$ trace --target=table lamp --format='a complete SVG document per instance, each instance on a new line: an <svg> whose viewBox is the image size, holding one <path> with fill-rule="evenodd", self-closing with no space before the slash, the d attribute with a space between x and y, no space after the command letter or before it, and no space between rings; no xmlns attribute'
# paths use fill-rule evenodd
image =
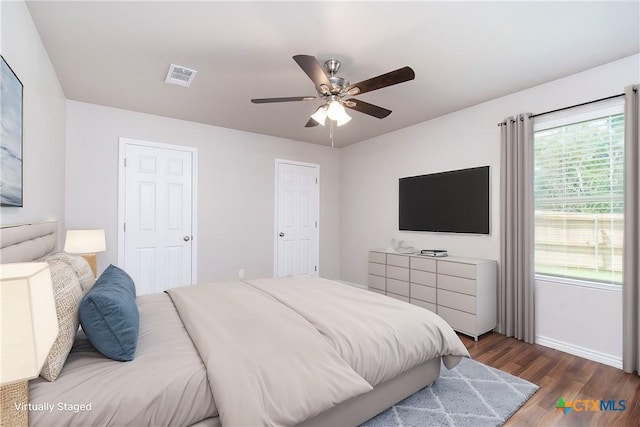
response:
<svg viewBox="0 0 640 427"><path fill-rule="evenodd" d="M95 278L97 276L96 253L106 251L105 231L101 229L91 229L89 230L67 230L64 251L73 254L81 254L88 262L92 270Z"/></svg>
<svg viewBox="0 0 640 427"><path fill-rule="evenodd" d="M0 351L0 426L28 426L28 381L38 376L58 334L58 323L50 271L47 263L37 263L0 264L0 318L1 322Z"/></svg>

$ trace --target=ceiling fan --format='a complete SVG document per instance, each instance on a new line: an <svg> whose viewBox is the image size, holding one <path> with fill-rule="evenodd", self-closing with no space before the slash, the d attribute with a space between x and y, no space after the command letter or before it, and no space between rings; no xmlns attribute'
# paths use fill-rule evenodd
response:
<svg viewBox="0 0 640 427"><path fill-rule="evenodd" d="M380 119L387 117L392 111L382 107L353 98L344 99L348 96L354 96L414 79L415 75L414 71L408 66L353 84L349 83L346 79L336 76L341 64L339 60L335 59L328 60L324 63L328 76L315 57L310 55L296 55L292 57L314 83L317 92L316 96L306 96L271 98L251 99L252 103L260 104L266 103L321 100L326 101L311 116L305 127L313 127L319 125L324 125L327 118L337 121L337 126L341 126L352 119L345 111L345 107Z"/></svg>

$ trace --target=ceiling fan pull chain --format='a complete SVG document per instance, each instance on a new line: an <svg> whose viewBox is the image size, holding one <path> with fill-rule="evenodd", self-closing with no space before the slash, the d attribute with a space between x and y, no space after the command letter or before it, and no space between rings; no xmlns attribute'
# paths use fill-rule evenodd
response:
<svg viewBox="0 0 640 427"><path fill-rule="evenodd" d="M333 135L334 127L333 123L334 124L333 120L330 120L330 131L331 147L334 148L334 140Z"/></svg>

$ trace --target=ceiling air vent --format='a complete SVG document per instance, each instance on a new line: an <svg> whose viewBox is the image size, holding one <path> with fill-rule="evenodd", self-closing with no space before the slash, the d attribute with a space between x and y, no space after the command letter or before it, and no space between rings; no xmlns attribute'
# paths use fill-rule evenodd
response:
<svg viewBox="0 0 640 427"><path fill-rule="evenodd" d="M166 78L166 83L178 85L186 87L190 86L198 71L191 69L187 68L179 65L171 64Z"/></svg>

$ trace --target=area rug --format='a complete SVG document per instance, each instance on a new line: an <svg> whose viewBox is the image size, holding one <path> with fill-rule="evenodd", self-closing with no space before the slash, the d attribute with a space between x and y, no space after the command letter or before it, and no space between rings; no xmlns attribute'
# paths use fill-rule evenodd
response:
<svg viewBox="0 0 640 427"><path fill-rule="evenodd" d="M539 389L537 385L470 359L465 358L452 370L448 370L442 365L440 378L433 384L417 392L375 417L364 423L360 427L418 427L445 426L468 427L500 426L528 400Z"/></svg>

